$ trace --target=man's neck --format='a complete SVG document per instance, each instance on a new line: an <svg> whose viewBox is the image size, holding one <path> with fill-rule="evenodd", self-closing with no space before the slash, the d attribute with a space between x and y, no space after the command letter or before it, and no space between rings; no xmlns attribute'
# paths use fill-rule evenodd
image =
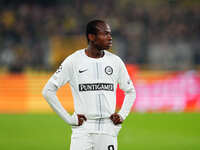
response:
<svg viewBox="0 0 200 150"><path fill-rule="evenodd" d="M96 48L94 48L90 46L87 46L89 47L85 49L85 52L88 57L95 58L100 58L104 56L104 50L99 50Z"/></svg>

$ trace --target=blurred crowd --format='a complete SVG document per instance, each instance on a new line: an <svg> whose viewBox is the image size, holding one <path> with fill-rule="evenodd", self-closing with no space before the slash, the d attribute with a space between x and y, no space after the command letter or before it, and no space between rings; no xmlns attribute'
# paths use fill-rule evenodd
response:
<svg viewBox="0 0 200 150"><path fill-rule="evenodd" d="M147 69L179 70L190 69L194 69L200 65L200 2L196 1L182 0L168 0L164 1L154 0L124 0L120 1L98 0L62 0L48 1L32 0L28 1L22 0L17 1L7 0L0 1L0 65L7 68L13 72L20 72L28 67L37 70L51 70L64 59L63 54L67 55L76 49L72 45L70 49L63 46L58 50L57 41L61 45L70 45L72 42L75 45L86 46L87 43L80 42L80 38L73 38L77 36L85 38L85 27L88 21L95 19L102 19L106 21L111 25L113 38L113 52L119 55L127 63L132 63ZM54 59L53 55L57 53L61 53L63 58L59 59Z"/></svg>

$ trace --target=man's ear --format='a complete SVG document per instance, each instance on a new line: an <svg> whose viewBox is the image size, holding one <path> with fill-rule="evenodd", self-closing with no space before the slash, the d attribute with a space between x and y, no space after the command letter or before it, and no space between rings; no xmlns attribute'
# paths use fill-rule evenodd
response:
<svg viewBox="0 0 200 150"><path fill-rule="evenodd" d="M95 38L95 34L88 34L88 37L91 42L94 42Z"/></svg>

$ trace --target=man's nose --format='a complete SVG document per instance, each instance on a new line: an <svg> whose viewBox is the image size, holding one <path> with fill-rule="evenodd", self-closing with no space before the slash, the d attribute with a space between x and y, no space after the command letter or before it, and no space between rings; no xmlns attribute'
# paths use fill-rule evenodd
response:
<svg viewBox="0 0 200 150"><path fill-rule="evenodd" d="M109 35L108 38L110 40L112 40L112 35Z"/></svg>

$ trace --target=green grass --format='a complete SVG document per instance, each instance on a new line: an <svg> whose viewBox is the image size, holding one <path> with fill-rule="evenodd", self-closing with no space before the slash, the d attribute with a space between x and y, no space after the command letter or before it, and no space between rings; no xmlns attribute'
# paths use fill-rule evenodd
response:
<svg viewBox="0 0 200 150"><path fill-rule="evenodd" d="M176 113L154 114L142 114L137 113L129 115L129 116L124 123L119 135L118 141L119 145L119 150L200 150L200 114L196 113ZM53 114L0 114L0 150L69 150L70 138L71 130L69 126L64 123L57 115Z"/></svg>

